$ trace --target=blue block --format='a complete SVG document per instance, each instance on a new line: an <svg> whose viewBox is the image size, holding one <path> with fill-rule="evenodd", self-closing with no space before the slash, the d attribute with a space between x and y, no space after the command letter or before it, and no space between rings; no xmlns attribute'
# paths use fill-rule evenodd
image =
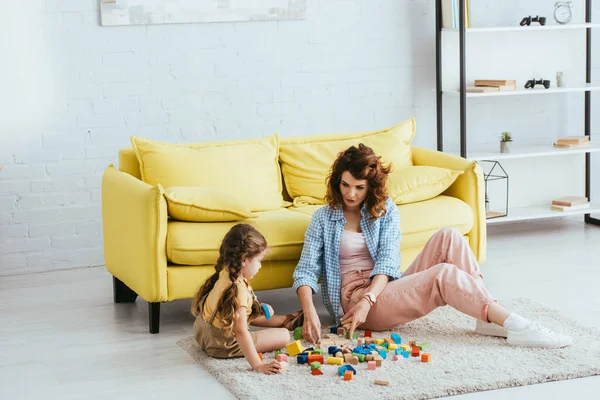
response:
<svg viewBox="0 0 600 400"><path fill-rule="evenodd" d="M314 351L314 348L312 347L302 350L305 352Z"/></svg>
<svg viewBox="0 0 600 400"><path fill-rule="evenodd" d="M340 376L343 376L345 371L349 368L348 367L347 365L342 365L342 366L338 368L338 372Z"/></svg>
<svg viewBox="0 0 600 400"><path fill-rule="evenodd" d="M389 347L389 343L388 342L384 342L382 345L382 347L388 348Z"/></svg>
<svg viewBox="0 0 600 400"><path fill-rule="evenodd" d="M333 334L337 334L337 326L330 326L330 333Z"/></svg>
<svg viewBox="0 0 600 400"><path fill-rule="evenodd" d="M262 308L265 314L266 319L269 320L271 318L271 314L270 313L267 305L266 304L262 304Z"/></svg>
<svg viewBox="0 0 600 400"><path fill-rule="evenodd" d="M391 339L397 344L401 344L401 338L399 334L395 333L394 332L391 336Z"/></svg>
<svg viewBox="0 0 600 400"><path fill-rule="evenodd" d="M300 364L307 364L308 360L308 354L306 353L302 353L297 356L297 363Z"/></svg>
<svg viewBox="0 0 600 400"><path fill-rule="evenodd" d="M379 350L378 352L384 360L385 359L387 358L387 351L385 350Z"/></svg>
<svg viewBox="0 0 600 400"><path fill-rule="evenodd" d="M401 353L404 358L409 358L409 353L408 351L404 351Z"/></svg>
<svg viewBox="0 0 600 400"><path fill-rule="evenodd" d="M402 355L403 350L402 348L398 348L396 349L395 350L395 354L398 355Z"/></svg>
<svg viewBox="0 0 600 400"><path fill-rule="evenodd" d="M334 356L339 351L342 349L336 346L329 346L328 349L328 354Z"/></svg>
<svg viewBox="0 0 600 400"><path fill-rule="evenodd" d="M356 370L350 365L345 365L347 371L352 371L355 376L356 374Z"/></svg>

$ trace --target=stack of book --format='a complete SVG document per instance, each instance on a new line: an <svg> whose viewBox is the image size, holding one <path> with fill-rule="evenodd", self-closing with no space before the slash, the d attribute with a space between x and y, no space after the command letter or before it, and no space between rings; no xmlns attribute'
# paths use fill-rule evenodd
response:
<svg viewBox="0 0 600 400"><path fill-rule="evenodd" d="M555 143L554 142L554 147L561 148L571 149L576 148L588 147L592 145L589 136L570 136L557 139Z"/></svg>
<svg viewBox="0 0 600 400"><path fill-rule="evenodd" d="M553 200L551 204L551 209L558 211L570 211L589 208L590 204L586 197L570 196L566 196Z"/></svg>
<svg viewBox="0 0 600 400"><path fill-rule="evenodd" d="M467 86L466 91L473 93L483 93L503 91L512 91L516 90L516 80L474 80L474 86Z"/></svg>
<svg viewBox="0 0 600 400"><path fill-rule="evenodd" d="M442 0L442 28L457 29L459 28L459 0ZM470 18L470 7L469 0L465 0L465 25L466 29L471 27Z"/></svg>

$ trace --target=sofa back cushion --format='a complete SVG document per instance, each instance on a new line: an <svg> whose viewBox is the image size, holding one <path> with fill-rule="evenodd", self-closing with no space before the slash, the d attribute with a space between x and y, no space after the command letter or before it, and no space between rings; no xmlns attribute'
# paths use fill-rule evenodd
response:
<svg viewBox="0 0 600 400"><path fill-rule="evenodd" d="M379 157L386 163L392 162L395 169L412 166L412 156L410 144L414 136L416 125L414 118L408 120L390 128L376 131L322 135L310 135L297 137L281 138L280 151L280 160L286 188L291 198L295 199L302 196L303 201L315 204L322 203L326 190L326 179L329 174L331 167L339 152L346 150L350 146L362 143L372 148Z"/></svg>
<svg viewBox="0 0 600 400"><path fill-rule="evenodd" d="M165 188L177 186L195 186L220 190L231 194L241 200L250 211L261 211L281 208L283 203L282 192L281 171L278 161L279 139L277 134L266 137L248 140L210 142L191 144L171 144L135 137L130 138L139 163L142 181L154 186L160 184Z"/></svg>

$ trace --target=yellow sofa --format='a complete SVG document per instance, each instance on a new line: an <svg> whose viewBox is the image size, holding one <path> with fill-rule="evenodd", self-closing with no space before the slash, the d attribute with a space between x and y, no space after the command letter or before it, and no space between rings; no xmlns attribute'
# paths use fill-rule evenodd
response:
<svg viewBox="0 0 600 400"><path fill-rule="evenodd" d="M241 221L213 222L189 222L175 220L169 216L163 185L144 183L139 160L135 147L119 151L119 170L110 165L104 173L102 181L102 204L105 260L107 270L113 275L114 302L135 302L138 295L149 303L149 329L152 334L159 331L160 302L192 298L203 281L213 273L220 243L226 232L235 224L241 222L253 225L266 237L271 249L264 260L262 269L251 282L255 290L263 290L291 287L293 283L292 275L302 250L304 235L312 214L320 205L291 198L287 191L285 175L281 180L281 195L284 201L280 208L253 212L254 217ZM481 264L485 261L486 234L483 177L480 167L475 163L452 155L410 145L411 136L406 142L410 161L415 166L433 166L462 172L444 192L428 200L399 204L402 238L400 243L402 258L401 271L405 270L434 232L443 227L453 227L463 234ZM281 138L280 146L302 143L302 138ZM337 138L352 137L360 141L366 137L354 134L341 134ZM326 158L325 162L328 166L334 160ZM314 138L330 138L335 136L327 135Z"/></svg>

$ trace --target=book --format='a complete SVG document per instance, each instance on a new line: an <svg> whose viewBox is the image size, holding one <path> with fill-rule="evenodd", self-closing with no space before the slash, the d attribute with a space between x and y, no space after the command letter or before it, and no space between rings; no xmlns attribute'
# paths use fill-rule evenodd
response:
<svg viewBox="0 0 600 400"><path fill-rule="evenodd" d="M571 206L551 205L551 209L557 211L573 211L577 210L590 208L590 203L584 203L586 204L582 204Z"/></svg>
<svg viewBox="0 0 600 400"><path fill-rule="evenodd" d="M559 144L581 144L590 141L590 137L585 135L583 136L571 136L560 138L557 139L556 143Z"/></svg>
<svg viewBox="0 0 600 400"><path fill-rule="evenodd" d="M512 85L516 86L516 80L475 80L474 83L475 86L501 86Z"/></svg>
<svg viewBox="0 0 600 400"><path fill-rule="evenodd" d="M471 93L480 93L495 92L500 91L500 88L496 87L485 87L467 86L466 88L466 92ZM460 91L460 88L458 88L457 91Z"/></svg>
<svg viewBox="0 0 600 400"><path fill-rule="evenodd" d="M557 148L571 149L592 147L592 142L588 141L589 142L585 142L577 144L568 144L554 143L553 146Z"/></svg>
<svg viewBox="0 0 600 400"><path fill-rule="evenodd" d="M552 205L563 206L571 207L572 206L589 203L587 197L571 196L566 196L553 200L552 201Z"/></svg>

